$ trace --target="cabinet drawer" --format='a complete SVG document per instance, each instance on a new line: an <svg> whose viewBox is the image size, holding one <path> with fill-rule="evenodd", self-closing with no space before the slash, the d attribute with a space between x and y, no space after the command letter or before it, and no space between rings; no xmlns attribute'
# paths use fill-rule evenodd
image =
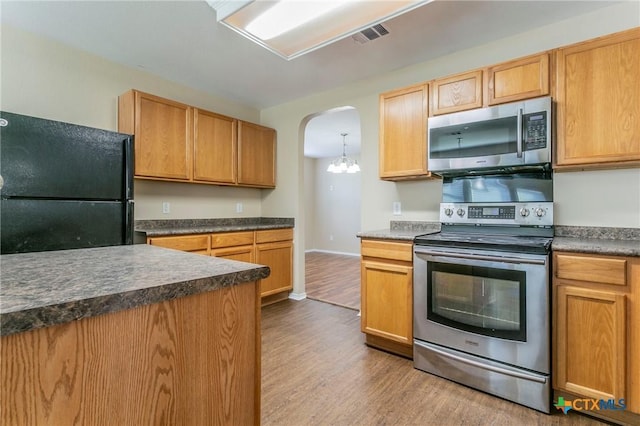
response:
<svg viewBox="0 0 640 426"><path fill-rule="evenodd" d="M627 281L626 271L627 269L627 262L624 258L601 257L561 254L556 254L555 261L555 274L557 278L607 284L626 285Z"/></svg>
<svg viewBox="0 0 640 426"><path fill-rule="evenodd" d="M211 234L211 248L228 247L246 245L252 245L254 242L254 231L248 231L246 232L235 232L229 233Z"/></svg>
<svg viewBox="0 0 640 426"><path fill-rule="evenodd" d="M361 242L361 255L364 257L372 257L396 260L412 262L413 258L413 245L412 243L371 240L363 239Z"/></svg>
<svg viewBox="0 0 640 426"><path fill-rule="evenodd" d="M152 245L168 248L184 251L198 251L202 250L207 251L209 247L209 235L194 235L192 236L160 237L148 239L148 243Z"/></svg>
<svg viewBox="0 0 640 426"><path fill-rule="evenodd" d="M255 240L257 244L262 243L280 241L293 240L293 228L286 228L284 229L278 229L257 231L256 234L256 240Z"/></svg>

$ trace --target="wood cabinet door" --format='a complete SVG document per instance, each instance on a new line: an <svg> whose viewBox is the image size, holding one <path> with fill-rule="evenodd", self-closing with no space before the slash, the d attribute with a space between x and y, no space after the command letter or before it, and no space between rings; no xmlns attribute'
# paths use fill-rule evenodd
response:
<svg viewBox="0 0 640 426"><path fill-rule="evenodd" d="M134 140L135 148L135 175L142 177L159 178L188 181L192 176L192 114L190 106L141 92L135 91L135 136Z"/></svg>
<svg viewBox="0 0 640 426"><path fill-rule="evenodd" d="M194 168L193 172L194 180L216 183L229 184L235 184L237 180L237 159L236 120L232 118L199 109L194 109Z"/></svg>
<svg viewBox="0 0 640 426"><path fill-rule="evenodd" d="M483 107L482 89L483 85L482 74L482 70L477 70L440 79L434 80L431 84L431 99L432 101L430 115L437 115Z"/></svg>
<svg viewBox="0 0 640 426"><path fill-rule="evenodd" d="M601 164L622 165L627 162L640 163L640 28L582 43L558 50L556 54L557 90L555 97L557 114L556 162L558 166L569 165L597 165Z"/></svg>
<svg viewBox="0 0 640 426"><path fill-rule="evenodd" d="M396 180L430 176L427 167L427 123L428 85L419 85L382 94L379 98L379 175L381 179Z"/></svg>
<svg viewBox="0 0 640 426"><path fill-rule="evenodd" d="M626 397L626 360L627 356L626 333L627 329L626 318L626 294L565 285L560 285L555 288L555 358L554 387L574 394L597 399L618 399Z"/></svg>
<svg viewBox="0 0 640 426"><path fill-rule="evenodd" d="M265 279L260 280L261 296L267 296L285 291L292 290L293 286L293 243L290 241L279 242L260 244L256 244L255 263L268 266L271 271L269 276Z"/></svg>
<svg viewBox="0 0 640 426"><path fill-rule="evenodd" d="M361 328L362 332L378 336L407 345L413 345L413 311L412 300L413 294L412 290L413 268L409 266L375 261L363 260L361 264Z"/></svg>
<svg viewBox="0 0 640 426"><path fill-rule="evenodd" d="M266 187L271 188L275 187L276 159L276 130L255 124L242 121L238 121L238 184L247 186Z"/></svg>
<svg viewBox="0 0 640 426"><path fill-rule="evenodd" d="M544 53L537 55L531 56L489 67L487 70L487 88L485 92L487 98L488 105L493 105L521 100L531 98L549 95L550 91L549 78L550 78L549 61L549 53Z"/></svg>

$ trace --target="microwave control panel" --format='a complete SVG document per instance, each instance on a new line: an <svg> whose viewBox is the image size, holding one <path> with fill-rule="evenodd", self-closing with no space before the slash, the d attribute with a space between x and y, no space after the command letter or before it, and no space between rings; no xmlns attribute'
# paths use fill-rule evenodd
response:
<svg viewBox="0 0 640 426"><path fill-rule="evenodd" d="M546 148L547 146L548 127L547 112L545 111L535 112L537 113L524 114L522 117L523 123L523 143L525 151L530 150Z"/></svg>

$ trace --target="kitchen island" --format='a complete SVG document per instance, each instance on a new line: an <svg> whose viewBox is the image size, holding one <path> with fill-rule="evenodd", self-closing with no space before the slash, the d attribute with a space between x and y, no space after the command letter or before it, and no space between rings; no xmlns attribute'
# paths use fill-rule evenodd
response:
<svg viewBox="0 0 640 426"><path fill-rule="evenodd" d="M0 256L2 283L0 295L1 355L0 424L259 424L260 406L260 299L256 281L268 277L269 269L263 266L197 255L145 245L110 247L8 255Z"/></svg>

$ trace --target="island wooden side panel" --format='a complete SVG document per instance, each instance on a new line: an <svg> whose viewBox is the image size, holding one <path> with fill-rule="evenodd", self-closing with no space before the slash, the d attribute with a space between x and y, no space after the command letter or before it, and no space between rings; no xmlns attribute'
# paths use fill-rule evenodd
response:
<svg viewBox="0 0 640 426"><path fill-rule="evenodd" d="M21 425L48 424L54 425L71 424L111 425L115 424L148 425L154 424L189 425L251 425L260 423L260 299L258 286L253 282L165 302L85 319L65 324L2 337L0 350L2 373L0 393L0 424Z"/></svg>

